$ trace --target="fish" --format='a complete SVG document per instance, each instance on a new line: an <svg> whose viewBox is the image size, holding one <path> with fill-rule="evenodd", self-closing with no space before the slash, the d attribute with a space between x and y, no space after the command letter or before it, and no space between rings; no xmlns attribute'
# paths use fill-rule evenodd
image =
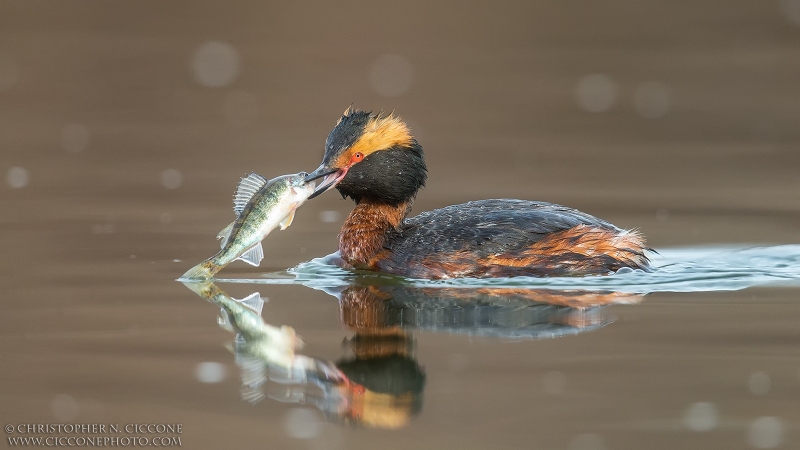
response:
<svg viewBox="0 0 800 450"><path fill-rule="evenodd" d="M241 180L234 196L234 211L238 218L217 235L217 239L221 239L221 250L213 256L196 265L181 276L180 280L210 279L225 266L238 259L257 267L263 258L263 249L261 242L271 231L278 227L283 231L291 225L297 208L305 202L314 192L315 182L305 182L306 172L296 174L284 175L268 180L264 177L255 173L251 173Z"/></svg>

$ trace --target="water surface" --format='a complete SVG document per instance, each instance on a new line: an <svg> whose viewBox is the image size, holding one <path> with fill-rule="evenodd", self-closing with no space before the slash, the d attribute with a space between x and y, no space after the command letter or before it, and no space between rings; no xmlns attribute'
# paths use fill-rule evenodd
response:
<svg viewBox="0 0 800 450"><path fill-rule="evenodd" d="M183 448L370 449L731 449L800 447L800 268L800 127L800 34L794 2L698 1L521 2L505 4L470 2L353 3L331 2L46 2L0 1L0 175L0 418L3 423L179 423ZM643 233L660 254L653 257L658 271L591 278L421 281L343 272L314 260L336 250L336 233L353 204L329 193L302 205L290 229L272 233L264 243L266 258L257 269L235 263L221 272L215 304L174 279L218 249L214 235L233 219L231 196L240 177L252 171L269 177L311 170L320 164L325 138L343 110L352 103L361 108L392 110L409 121L426 154L430 176L411 213L482 198L520 198L564 204ZM248 319L249 328L220 316L224 306ZM258 291L263 302L232 302Z"/></svg>

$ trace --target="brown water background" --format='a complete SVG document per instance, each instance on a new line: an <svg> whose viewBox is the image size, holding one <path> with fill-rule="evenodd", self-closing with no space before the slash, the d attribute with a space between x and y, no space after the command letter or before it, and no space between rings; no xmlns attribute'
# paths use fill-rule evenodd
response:
<svg viewBox="0 0 800 450"><path fill-rule="evenodd" d="M800 446L800 306L797 288L753 288L735 292L651 294L639 305L610 307L618 322L598 331L557 339L516 343L433 333L418 333L416 356L427 375L423 411L401 430L373 430L323 423L309 440L289 433L297 407L268 400L253 406L241 400L233 357L223 346L232 336L215 324L215 309L172 280L217 249L214 235L233 218L229 203L238 178L253 170L269 177L318 167L326 135L347 106L395 112L408 121L426 152L430 178L414 206L414 213L472 199L506 197L548 201L572 206L625 227L639 227L653 247L800 243L800 3L796 1L718 1L344 2L34 1L6 0L0 3L0 216L0 415L3 423L182 423L184 448L364 448L721 449ZM352 204L330 193L303 205L290 228L264 241L267 257L259 269L231 267L227 274L238 276L283 269L335 250L338 227ZM343 330L334 298L302 286L272 286L259 289L271 299L263 313L268 323L291 325L305 338L307 353L331 360L341 357ZM687 411L699 401L714 404L720 419L712 431L694 432L684 424ZM218 384L202 384L194 373L201 362L222 362L228 375ZM753 423L762 417L778 417L780 441L754 439ZM554 373L564 384L556 394L545 386ZM238 297L254 290L238 285L229 290Z"/></svg>

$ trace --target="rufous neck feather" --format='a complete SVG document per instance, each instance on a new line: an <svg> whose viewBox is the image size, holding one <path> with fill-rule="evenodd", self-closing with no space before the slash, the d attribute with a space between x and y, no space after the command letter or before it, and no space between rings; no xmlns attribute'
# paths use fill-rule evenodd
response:
<svg viewBox="0 0 800 450"><path fill-rule="evenodd" d="M372 259L382 251L388 233L399 229L402 222L410 210L411 202L395 206L367 201L361 201L353 210L347 218L339 235L339 248L342 258L347 262L355 267L372 266Z"/></svg>

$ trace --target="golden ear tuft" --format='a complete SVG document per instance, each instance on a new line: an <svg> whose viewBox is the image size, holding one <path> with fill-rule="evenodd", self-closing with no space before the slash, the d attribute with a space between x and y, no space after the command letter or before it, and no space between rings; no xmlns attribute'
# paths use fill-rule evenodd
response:
<svg viewBox="0 0 800 450"><path fill-rule="evenodd" d="M399 118L391 114L387 116L376 115L368 121L365 127L362 135L358 142L363 149L368 150L365 154L371 153L372 151L388 149L397 145L404 146L410 146L413 139L408 126Z"/></svg>
<svg viewBox="0 0 800 450"><path fill-rule="evenodd" d="M397 146L402 147L409 147L413 145L414 139L411 135L408 127L400 118L393 115L385 116L379 114L370 116L361 134L354 144L341 154L337 161L338 167L342 167L352 164L354 154L359 153L367 156L378 151L387 150Z"/></svg>

